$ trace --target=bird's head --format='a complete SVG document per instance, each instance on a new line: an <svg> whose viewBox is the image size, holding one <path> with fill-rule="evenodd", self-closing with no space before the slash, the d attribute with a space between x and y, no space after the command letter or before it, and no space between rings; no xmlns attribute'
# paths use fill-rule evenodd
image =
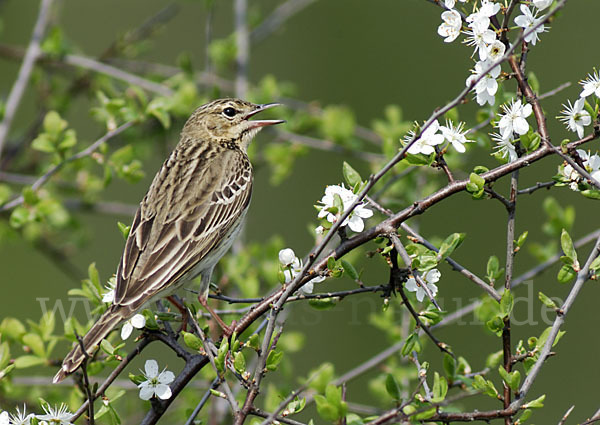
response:
<svg viewBox="0 0 600 425"><path fill-rule="evenodd" d="M285 122L284 120L251 120L251 117L264 110L279 105L278 103L256 104L238 99L218 99L199 107L188 120L183 129L182 134L219 143L226 142L233 142L245 150L253 137L264 127Z"/></svg>

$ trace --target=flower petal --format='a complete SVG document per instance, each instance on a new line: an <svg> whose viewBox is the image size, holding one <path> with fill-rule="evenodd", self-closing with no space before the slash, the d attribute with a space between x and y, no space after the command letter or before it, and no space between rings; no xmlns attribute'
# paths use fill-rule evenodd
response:
<svg viewBox="0 0 600 425"><path fill-rule="evenodd" d="M156 361L157 360L150 359L145 362L145 376L148 378L153 378L157 377L158 373L158 365Z"/></svg>

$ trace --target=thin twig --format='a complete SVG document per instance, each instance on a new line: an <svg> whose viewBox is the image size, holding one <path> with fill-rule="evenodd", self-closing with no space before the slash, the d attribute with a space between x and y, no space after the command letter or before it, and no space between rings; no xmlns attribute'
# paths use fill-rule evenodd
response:
<svg viewBox="0 0 600 425"><path fill-rule="evenodd" d="M559 425L563 425L565 424L568 417L574 409L576 405L572 405L565 413L558 424Z"/></svg>
<svg viewBox="0 0 600 425"><path fill-rule="evenodd" d="M45 32L48 21L53 0L42 0L30 43L29 44L25 53L23 61L17 77L6 101L4 115L0 124L0 157L1 159L4 144L8 135L11 125L24 94L27 86L35 63L41 53L41 42Z"/></svg>
<svg viewBox="0 0 600 425"><path fill-rule="evenodd" d="M279 28L294 15L314 2L316 0L287 0L286 2L279 5L268 17L264 19L260 25L251 32L250 36L252 43L260 42L266 38Z"/></svg>
<svg viewBox="0 0 600 425"><path fill-rule="evenodd" d="M517 193L518 195L527 194L531 194L538 190L543 188L547 188L548 189L556 184L556 182L552 181L548 182L539 182L535 185L531 187L524 189L518 191Z"/></svg>
<svg viewBox="0 0 600 425"><path fill-rule="evenodd" d="M190 416L184 425L193 425L195 419L208 400L211 394L211 390L216 389L220 384L223 379L217 376L212 382L210 387L205 393L198 404L195 408Z"/></svg>
<svg viewBox="0 0 600 425"><path fill-rule="evenodd" d="M250 48L247 18L247 0L234 0L235 29L236 39L236 65L235 94L237 98L245 98L248 90L248 76L249 52Z"/></svg>
<svg viewBox="0 0 600 425"><path fill-rule="evenodd" d="M75 336L78 342L84 356L84 360L81 364L81 370L83 382L83 388L86 395L86 399L88 403L88 425L94 425L94 401L87 371L87 365L90 357L86 349L82 339L75 330Z"/></svg>

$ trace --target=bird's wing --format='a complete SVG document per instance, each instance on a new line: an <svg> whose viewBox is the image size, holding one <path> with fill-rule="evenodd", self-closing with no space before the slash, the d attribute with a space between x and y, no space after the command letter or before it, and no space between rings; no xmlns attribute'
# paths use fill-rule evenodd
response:
<svg viewBox="0 0 600 425"><path fill-rule="evenodd" d="M182 277L209 253L236 223L249 204L252 186L251 166L245 154L238 150L201 148L206 150L193 155L183 149L176 149L160 170L136 213L117 272L117 283L115 293L115 304L126 305L135 310Z"/></svg>

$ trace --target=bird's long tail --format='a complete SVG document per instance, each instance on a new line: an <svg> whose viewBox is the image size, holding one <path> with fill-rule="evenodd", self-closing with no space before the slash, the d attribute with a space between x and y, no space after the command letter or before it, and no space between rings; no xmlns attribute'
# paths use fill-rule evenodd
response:
<svg viewBox="0 0 600 425"><path fill-rule="evenodd" d="M91 328L83 338L83 345L86 351L90 356L94 351L94 349L124 317L122 316L123 310L118 306L114 305L109 308ZM60 371L53 377L53 383L57 383L61 381L68 375L75 371L86 358L78 341L73 348L64 359Z"/></svg>

